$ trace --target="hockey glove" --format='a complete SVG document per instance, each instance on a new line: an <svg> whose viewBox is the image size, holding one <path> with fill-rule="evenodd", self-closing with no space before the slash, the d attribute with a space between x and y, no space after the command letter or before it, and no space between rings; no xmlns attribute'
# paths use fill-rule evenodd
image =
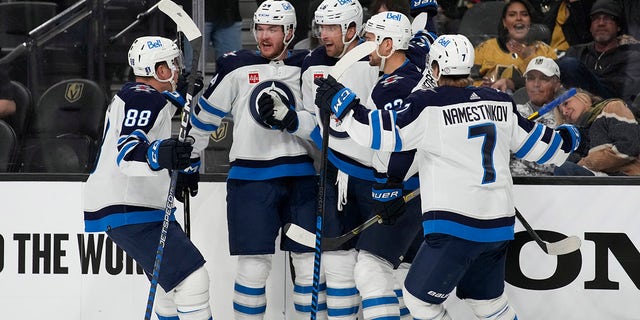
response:
<svg viewBox="0 0 640 320"><path fill-rule="evenodd" d="M394 181L393 179L389 179L385 184L378 183L373 185L372 190L372 197L374 201L374 212L382 217L382 223L386 225L393 225L396 221L406 210L406 205L403 196L403 183L400 181Z"/></svg>
<svg viewBox="0 0 640 320"><path fill-rule="evenodd" d="M163 169L182 169L187 168L190 164L190 156L193 149L190 142L181 142L176 138L172 138L170 139L165 139L157 140L151 143L147 150L147 161L151 169L155 171Z"/></svg>
<svg viewBox="0 0 640 320"><path fill-rule="evenodd" d="M176 200L183 203L185 199L185 195L193 197L197 195L198 191L198 185L200 178L199 169L201 164L200 157L190 159L190 165L179 172L176 186L175 195Z"/></svg>
<svg viewBox="0 0 640 320"><path fill-rule="evenodd" d="M178 92L177 91L173 92L168 91L164 91L162 92L166 99L170 102L177 108L180 110L183 109L186 102L186 99Z"/></svg>
<svg viewBox="0 0 640 320"><path fill-rule="evenodd" d="M327 78L315 78L314 83L319 86L316 91L315 103L321 110L335 114L337 118L341 120L349 111L359 104L359 100L354 92L340 84L336 79L329 75Z"/></svg>
<svg viewBox="0 0 640 320"><path fill-rule="evenodd" d="M565 143L563 143L562 148L565 152L572 152L578 149L580 144L581 138L579 131L574 125L566 124L562 124L555 129L560 135ZM565 147L570 141L570 151Z"/></svg>
<svg viewBox="0 0 640 320"><path fill-rule="evenodd" d="M290 132L294 132L298 126L298 118L294 107L290 105L289 101L286 97L274 90L271 90L270 92L262 94L258 100L258 108L259 114L262 120L274 129L282 130L286 129Z"/></svg>
<svg viewBox="0 0 640 320"><path fill-rule="evenodd" d="M186 97L187 92L190 73L183 73L179 76L176 88L176 92L180 93L181 96ZM194 87L194 91L191 96L195 96L204 88L203 76L201 72L197 72L195 75Z"/></svg>
<svg viewBox="0 0 640 320"><path fill-rule="evenodd" d="M410 15L415 18L422 12L427 12L431 17L435 17L437 15L438 5L437 0L411 0L410 9Z"/></svg>

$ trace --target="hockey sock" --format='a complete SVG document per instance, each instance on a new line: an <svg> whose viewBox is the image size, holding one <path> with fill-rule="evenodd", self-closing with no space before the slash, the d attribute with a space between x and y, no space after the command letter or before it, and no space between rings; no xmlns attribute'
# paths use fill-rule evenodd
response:
<svg viewBox="0 0 640 320"><path fill-rule="evenodd" d="M343 320L350 319L356 320L360 303L360 297L355 285L354 270L357 252L353 249L349 250L333 251L324 252L322 258L322 262L325 268L325 272L327 287L327 296L328 318L332 320L337 319Z"/></svg>
<svg viewBox="0 0 640 320"><path fill-rule="evenodd" d="M263 319L266 309L266 281L271 268L271 255L252 255L248 256L238 256L237 273L234 288L233 307L236 320L256 320Z"/></svg>
<svg viewBox="0 0 640 320"><path fill-rule="evenodd" d="M387 261L365 250L360 250L357 257L357 262L354 271L356 285L362 297L362 303L364 319L379 319L400 320L398 299L394 291L394 286L396 281L393 275L393 266Z"/></svg>
<svg viewBox="0 0 640 320"><path fill-rule="evenodd" d="M295 276L293 294L293 299L295 314L293 319L307 320L310 318L313 287L314 253L291 253L292 261L295 272ZM321 273L320 282L320 290L318 296L318 309L316 315L316 319L327 319L326 288L326 283Z"/></svg>

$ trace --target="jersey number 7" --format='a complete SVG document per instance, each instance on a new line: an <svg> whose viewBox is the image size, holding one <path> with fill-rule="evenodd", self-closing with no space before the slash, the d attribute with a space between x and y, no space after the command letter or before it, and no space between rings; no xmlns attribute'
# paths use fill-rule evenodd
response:
<svg viewBox="0 0 640 320"><path fill-rule="evenodd" d="M482 164L484 171L482 180L482 184L493 183L496 179L496 173L494 165L493 155L496 144L496 126L492 123L487 123L468 127L468 139L481 137L484 139L482 145Z"/></svg>

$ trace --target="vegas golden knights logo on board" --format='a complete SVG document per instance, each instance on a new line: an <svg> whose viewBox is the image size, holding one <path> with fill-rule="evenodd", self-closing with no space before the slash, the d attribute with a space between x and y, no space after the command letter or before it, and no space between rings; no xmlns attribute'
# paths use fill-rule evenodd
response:
<svg viewBox="0 0 640 320"><path fill-rule="evenodd" d="M227 135L228 123L229 122L223 121L220 125L216 131L211 134L211 139L215 142L219 142L225 139Z"/></svg>
<svg viewBox="0 0 640 320"><path fill-rule="evenodd" d="M74 102L81 98L84 84L82 83L77 82L74 82L67 84L65 92L65 99L69 102Z"/></svg>

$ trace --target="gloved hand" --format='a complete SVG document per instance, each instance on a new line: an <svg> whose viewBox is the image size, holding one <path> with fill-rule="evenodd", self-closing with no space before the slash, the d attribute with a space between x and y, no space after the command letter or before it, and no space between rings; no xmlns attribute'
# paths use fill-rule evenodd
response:
<svg viewBox="0 0 640 320"><path fill-rule="evenodd" d="M147 161L152 170L156 171L163 169L182 169L187 168L190 164L190 156L193 148L190 142L181 142L176 138L172 138L170 139L165 139L157 140L151 143L147 150Z"/></svg>
<svg viewBox="0 0 640 320"><path fill-rule="evenodd" d="M267 93L263 93L258 100L258 108L259 114L263 121L268 124L274 129L282 130L287 129L290 133L296 130L298 126L298 118L294 107L291 106L287 98L275 90L272 90Z"/></svg>
<svg viewBox="0 0 640 320"><path fill-rule="evenodd" d="M327 78L315 78L314 83L319 86L316 90L315 103L321 110L335 114L337 118L341 120L346 115L348 111L352 109L359 104L359 100L354 92L340 84L336 79L329 75Z"/></svg>
<svg viewBox="0 0 640 320"><path fill-rule="evenodd" d="M188 81L190 73L186 72L180 74L176 87L176 92L180 93L181 96L186 97L187 92L188 88ZM203 77L202 73L198 71L195 75L194 87L194 91L191 96L196 96L204 87Z"/></svg>
<svg viewBox="0 0 640 320"><path fill-rule="evenodd" d="M415 18L421 13L426 12L433 17L437 15L438 5L437 0L411 0L410 7L410 15Z"/></svg>
<svg viewBox="0 0 640 320"><path fill-rule="evenodd" d="M177 91L173 92L168 91L164 91L162 92L166 99L174 105L178 110L182 110L183 109L185 104L186 104L186 100L184 96L183 96L178 92ZM192 103L193 105L193 100Z"/></svg>
<svg viewBox="0 0 640 320"><path fill-rule="evenodd" d="M374 212L382 217L382 223L386 225L393 225L396 221L406 210L406 204L403 197L403 184L401 180L397 179L389 178L387 182L383 184L379 183L374 184L372 188L372 197L375 202L374 207Z"/></svg>
<svg viewBox="0 0 640 320"><path fill-rule="evenodd" d="M570 142L570 150L566 150L564 147L566 144L563 143L563 150L567 152L572 152L578 149L581 139L580 133L578 129L574 125L568 124L562 124L555 129L561 136L565 142Z"/></svg>
<svg viewBox="0 0 640 320"><path fill-rule="evenodd" d="M198 185L200 178L199 170L201 163L200 158L199 157L195 158L190 158L190 165L179 172L176 186L175 195L175 199L180 202L184 203L186 193L193 197L197 195L198 191Z"/></svg>

